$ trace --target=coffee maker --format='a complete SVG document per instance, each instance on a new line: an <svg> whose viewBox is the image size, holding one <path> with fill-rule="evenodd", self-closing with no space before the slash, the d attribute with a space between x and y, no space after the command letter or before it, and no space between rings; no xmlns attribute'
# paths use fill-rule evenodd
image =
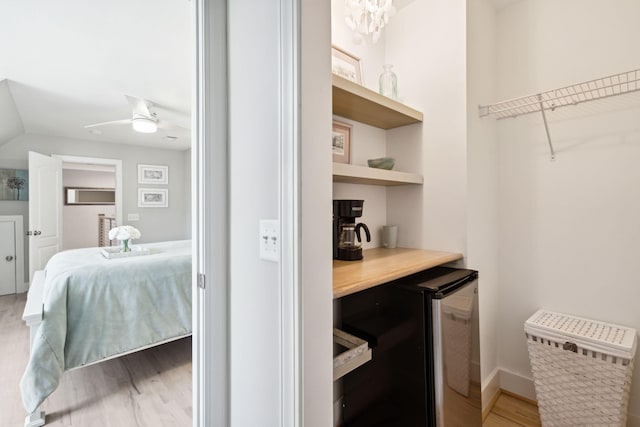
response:
<svg viewBox="0 0 640 427"><path fill-rule="evenodd" d="M333 200L333 259L350 261L355 260L360 260L363 258L361 244L360 229L365 231L367 242L371 241L370 231L364 223L356 223L356 218L362 217L362 212L364 200Z"/></svg>

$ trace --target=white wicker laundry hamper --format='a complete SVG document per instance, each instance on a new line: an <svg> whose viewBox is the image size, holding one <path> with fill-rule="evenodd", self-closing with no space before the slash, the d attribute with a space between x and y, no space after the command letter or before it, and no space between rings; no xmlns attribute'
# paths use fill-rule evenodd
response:
<svg viewBox="0 0 640 427"><path fill-rule="evenodd" d="M635 329L621 326L543 310L539 310L526 321L524 325L541 421L543 426L626 426L627 410L637 338Z"/></svg>

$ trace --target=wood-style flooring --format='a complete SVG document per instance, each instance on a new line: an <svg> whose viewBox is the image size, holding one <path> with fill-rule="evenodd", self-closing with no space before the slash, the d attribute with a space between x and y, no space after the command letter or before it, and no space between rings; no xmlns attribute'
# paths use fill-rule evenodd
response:
<svg viewBox="0 0 640 427"><path fill-rule="evenodd" d="M115 359L65 373L59 387L41 406L46 413L46 426L59 427L149 427L154 426L189 427L192 423L191 338L186 338ZM18 427L23 425L26 414L20 398L19 383L29 358L29 329L21 319L27 294L0 296L0 427Z"/></svg>
<svg viewBox="0 0 640 427"><path fill-rule="evenodd" d="M187 338L84 368L65 373L59 387L45 402L41 408L47 412L47 426L58 427L147 427L155 426L188 427L192 424L191 339ZM18 427L23 425L25 414L20 397L19 382L28 360L29 352L29 330L21 319L27 294L0 296L0 427ZM541 426L536 405L502 393L484 423L483 427L528 426Z"/></svg>
<svg viewBox="0 0 640 427"><path fill-rule="evenodd" d="M496 427L519 426L531 427L536 426L541 426L538 410L536 405L505 393L502 393L497 400L491 411L483 423L483 427Z"/></svg>

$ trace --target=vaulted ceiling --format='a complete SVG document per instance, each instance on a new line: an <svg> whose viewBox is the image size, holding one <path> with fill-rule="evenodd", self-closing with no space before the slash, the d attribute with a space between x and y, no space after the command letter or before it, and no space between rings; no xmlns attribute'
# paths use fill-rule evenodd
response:
<svg viewBox="0 0 640 427"><path fill-rule="evenodd" d="M3 2L0 12L0 145L24 132L87 140L132 144L181 150L190 147L190 117L194 39L192 35L192 3L187 0L111 0L105 1L51 0L23 0ZM154 134L144 134L133 131L130 124L116 124L97 127L92 134L84 125L131 118L132 110L124 95L140 97L153 102L158 118L177 126L170 130L160 130ZM165 138L173 135L177 140Z"/></svg>

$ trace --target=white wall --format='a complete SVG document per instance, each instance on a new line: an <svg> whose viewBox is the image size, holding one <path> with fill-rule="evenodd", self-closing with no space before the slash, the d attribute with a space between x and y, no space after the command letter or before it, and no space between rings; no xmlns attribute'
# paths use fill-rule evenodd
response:
<svg viewBox="0 0 640 427"><path fill-rule="evenodd" d="M389 222L399 224L399 245L459 252L466 252L466 203L467 191L466 146L466 5L464 0L416 0L399 10L386 29L386 61L393 65L398 78L399 94L406 104L423 111L424 117L420 136L420 126L410 126L389 133L387 148L389 155L398 159L398 170L422 172L424 179L423 188L401 187L387 189L387 218Z"/></svg>
<svg viewBox="0 0 640 427"><path fill-rule="evenodd" d="M79 248L94 247L98 247L98 232L99 228L98 221L98 214L115 217L115 205L63 205L63 250ZM115 188L115 173L98 171L63 169L63 187L110 188Z"/></svg>
<svg viewBox="0 0 640 427"><path fill-rule="evenodd" d="M279 10L273 2L257 2L250 0L237 0L229 3L229 77L230 193L231 245L229 249L231 278L230 289L230 330L231 426L256 425L275 426L281 423L279 392L282 385L282 371L279 352L281 345L279 317L279 264L259 259L259 219L279 219L278 180L279 142L279 65L277 60L279 53Z"/></svg>
<svg viewBox="0 0 640 427"><path fill-rule="evenodd" d="M33 134L24 134L0 147L0 167L28 169L27 152L34 151L49 155L54 154L115 159L123 159L123 212L125 225L129 223L126 218L128 213L139 213L140 221L130 223L140 229L142 236L137 243L184 239L189 237L185 228L190 213L187 196L190 191L189 183L185 181L185 173L183 169L191 164L184 161L182 152L171 150L147 149L137 146L101 143L89 141L74 140L58 137ZM169 189L169 208L138 208L137 187L148 187L148 185L137 185L137 167L138 163L169 165L169 186L149 186ZM28 222L28 202L12 202L10 203L0 203L0 214L5 215L14 214L23 215L26 229ZM28 242L24 247L28 254Z"/></svg>
<svg viewBox="0 0 640 427"><path fill-rule="evenodd" d="M498 122L499 230L500 303L498 313L499 365L505 369L530 378L530 370L523 329L524 321L539 307L640 328L637 243L640 239L640 199L637 188L640 181L640 129L638 121L640 103L617 97L603 103L592 103L550 113L550 129L558 157L551 162L540 117L526 117ZM606 1L602 0L527 0L501 10L497 17L497 94L499 99L512 98L637 68L640 60L637 44L640 34L637 18L640 14L640 2L633 0ZM640 381L637 371L632 386L630 414L640 415Z"/></svg>
<svg viewBox="0 0 640 427"><path fill-rule="evenodd" d="M498 169L496 123L493 119L480 119L478 113L478 105L495 100L496 46L496 12L490 0L467 0L467 7L467 150L468 190L467 213L468 226L467 239L467 266L480 272L479 302L481 347L481 369L484 382L491 381L491 375L498 366L498 349L499 339L497 332L500 307L499 302L500 294L498 286L498 196L497 192L498 178ZM488 389L488 396L496 390ZM486 382L482 390L487 388Z"/></svg>
<svg viewBox="0 0 640 427"><path fill-rule="evenodd" d="M344 0L331 0L331 44L342 49L352 55L360 59L363 81L363 86L378 92L378 79L383 70L382 66L385 64L385 29L377 43L373 43L369 40L364 40L359 44L354 41L353 32L345 22L345 4Z"/></svg>

